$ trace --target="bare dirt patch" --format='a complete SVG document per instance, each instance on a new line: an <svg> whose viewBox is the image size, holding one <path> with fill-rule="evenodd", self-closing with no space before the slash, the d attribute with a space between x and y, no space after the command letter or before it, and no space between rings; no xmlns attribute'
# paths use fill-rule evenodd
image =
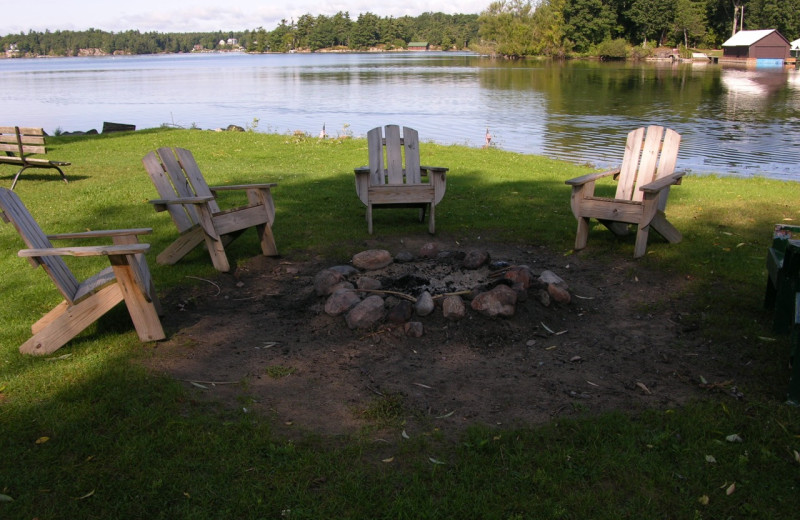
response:
<svg viewBox="0 0 800 520"><path fill-rule="evenodd" d="M271 415L280 431L332 435L356 433L375 422L381 406L395 406L385 414L399 413L402 427L409 431L435 428L456 433L472 423L506 427L538 424L560 417L615 410L633 411L651 407L670 408L708 391L698 384L701 374L706 381L725 381L724 368L710 359L684 293L685 281L678 275L647 270L639 262L617 258L612 266L592 259L590 253L563 257L542 247L483 243L467 245L439 237L433 239L442 251L488 250L492 259L527 265L536 273L549 269L565 279L573 296L572 304L543 306L535 296L519 303L512 318L488 318L469 310L464 320L445 320L440 309L422 319L426 333L420 338L406 337L401 326L385 324L374 330L349 330L342 316L330 317L323 310L325 298L314 294L313 280L318 271L338 264L323 258L308 260L257 257L229 273L176 290L162 298L169 312L164 320L170 339L157 345L145 362L152 369L182 381L202 398L217 400L230 407ZM395 254L404 249L415 253L430 237L385 244L364 243L352 253L379 246Z"/></svg>

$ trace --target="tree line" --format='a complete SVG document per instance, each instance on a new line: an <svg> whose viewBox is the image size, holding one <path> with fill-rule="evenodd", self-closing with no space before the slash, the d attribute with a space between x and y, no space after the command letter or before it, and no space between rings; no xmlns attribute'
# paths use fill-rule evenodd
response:
<svg viewBox="0 0 800 520"><path fill-rule="evenodd" d="M483 43L494 53L514 57L537 55L557 56L584 55L603 55L605 49L637 45L640 50L656 46L717 48L738 29L776 29L790 40L800 37L800 0L541 0L534 3L529 0L503 0L492 2L479 18L479 34Z"/></svg>
<svg viewBox="0 0 800 520"><path fill-rule="evenodd" d="M229 49L233 46L252 52L318 51L322 49L363 50L372 48L405 49L410 42L421 41L444 50L470 49L506 57L542 56L564 57L587 55L625 56L633 45L641 54L656 46L717 48L738 29L776 29L790 40L800 37L800 0L500 0L492 2L481 14L447 14L430 12L414 17L381 17L369 12L360 14L354 21L346 11L330 16L305 14L294 20L282 20L272 31L260 26L254 30L180 33L141 32L134 30L115 33L94 29L83 31L32 31L0 37L0 47L10 55L29 56L74 56L86 49L98 49L103 53L147 54Z"/></svg>
<svg viewBox="0 0 800 520"><path fill-rule="evenodd" d="M75 56L88 49L98 49L104 53L145 54L189 52L199 50L230 50L233 46L251 52L285 52L303 50L317 51L326 48L338 48L364 50L379 46L388 50L407 47L409 42L424 41L434 47L447 49L465 49L476 43L478 32L478 14L461 14L425 13L416 17L380 17L369 12L361 14L354 21L347 12L339 12L332 16L306 14L295 20L283 20L271 32L260 26L254 30L178 33L141 32L133 30L115 33L92 28L84 31L32 31L0 37L0 49L22 56Z"/></svg>

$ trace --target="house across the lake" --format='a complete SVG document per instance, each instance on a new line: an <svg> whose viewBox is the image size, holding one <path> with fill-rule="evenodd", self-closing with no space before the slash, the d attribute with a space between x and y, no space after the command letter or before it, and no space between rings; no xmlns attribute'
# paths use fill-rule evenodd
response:
<svg viewBox="0 0 800 520"><path fill-rule="evenodd" d="M748 65L761 66L783 66L790 55L790 49L791 45L788 40L775 29L767 30L741 30L722 44L723 50L722 62L742 62Z"/></svg>
<svg viewBox="0 0 800 520"><path fill-rule="evenodd" d="M409 42L408 46L408 50L411 51L427 51L429 47L429 46L428 42Z"/></svg>

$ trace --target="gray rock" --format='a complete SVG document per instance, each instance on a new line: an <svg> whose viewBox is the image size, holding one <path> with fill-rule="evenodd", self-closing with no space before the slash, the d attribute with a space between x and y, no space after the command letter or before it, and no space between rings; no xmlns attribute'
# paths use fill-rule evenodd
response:
<svg viewBox="0 0 800 520"><path fill-rule="evenodd" d="M341 273L343 276L348 277L355 274L359 272L355 267L348 265L338 265L328 268L334 271Z"/></svg>
<svg viewBox="0 0 800 520"><path fill-rule="evenodd" d="M405 250L395 254L394 261L398 263L407 263L411 262L415 259L414 254L409 251Z"/></svg>
<svg viewBox="0 0 800 520"><path fill-rule="evenodd" d="M432 297L428 291L423 291L419 296L414 306L415 311L417 315L422 316L426 316L432 313L435 307L434 301Z"/></svg>
<svg viewBox="0 0 800 520"><path fill-rule="evenodd" d="M424 325L420 322L409 322L404 325L404 329L406 336L416 338L422 337L424 333Z"/></svg>
<svg viewBox="0 0 800 520"><path fill-rule="evenodd" d="M539 279L540 282L547 285L553 284L558 285L565 289L569 289L565 281L557 275L551 271L545 270L540 274Z"/></svg>
<svg viewBox="0 0 800 520"><path fill-rule="evenodd" d="M385 315L384 302L380 296L373 295L364 299L349 311L346 316L346 320L348 327L352 329L361 328L370 328L382 321Z"/></svg>
<svg viewBox="0 0 800 520"><path fill-rule="evenodd" d="M376 290L381 289L382 285L380 281L374 278L370 277L361 277L357 280L356 285L358 289L371 290Z"/></svg>
<svg viewBox="0 0 800 520"><path fill-rule="evenodd" d="M329 296L325 304L324 311L331 316L338 316L350 310L361 301L359 296L353 289L339 289Z"/></svg>
<svg viewBox="0 0 800 520"><path fill-rule="evenodd" d="M336 285L344 281L344 276L339 272L329 269L325 269L316 274L314 281L314 288L317 295L322 296L326 296L332 293Z"/></svg>
<svg viewBox="0 0 800 520"><path fill-rule="evenodd" d="M413 307L411 302L407 300L400 300L397 304L390 309L387 316L387 321L394 323L404 323L410 320L413 313Z"/></svg>
<svg viewBox="0 0 800 520"><path fill-rule="evenodd" d="M385 250L367 250L354 255L352 262L355 267L365 270L375 270L380 269L389 265L393 262L393 258L389 252Z"/></svg>

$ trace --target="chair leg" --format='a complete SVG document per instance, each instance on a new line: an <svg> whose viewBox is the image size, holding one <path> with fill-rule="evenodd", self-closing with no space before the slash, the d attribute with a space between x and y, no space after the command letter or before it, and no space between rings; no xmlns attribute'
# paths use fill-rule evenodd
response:
<svg viewBox="0 0 800 520"><path fill-rule="evenodd" d="M202 229L198 225L190 230L184 233L157 255L156 262L162 265L172 265L176 263L204 241L204 234Z"/></svg>
<svg viewBox="0 0 800 520"><path fill-rule="evenodd" d="M273 233L269 224L255 226L260 240L261 248L264 256L277 256L278 252Z"/></svg>
<svg viewBox="0 0 800 520"><path fill-rule="evenodd" d="M368 225L368 233L371 234L373 233L373 231L372 212L373 208L371 203L370 202L367 206L366 214L366 218Z"/></svg>
<svg viewBox="0 0 800 520"><path fill-rule="evenodd" d="M148 301L136 283L132 269L125 256L113 255L109 257L111 262L117 282L120 288L134 326L141 341L156 341L166 338L158 314L158 300L154 291L152 295L152 301Z"/></svg>
<svg viewBox="0 0 800 520"><path fill-rule="evenodd" d="M800 317L798 317L798 311L800 311L800 292L795 294L794 324L792 329L791 340L790 362L792 367L787 396L787 403L796 406L800 406Z"/></svg>
<svg viewBox="0 0 800 520"><path fill-rule="evenodd" d="M231 267L226 255L222 240L211 237L206 234L205 239L206 245L213 264L216 269L221 272L226 272L230 271Z"/></svg>
<svg viewBox="0 0 800 520"><path fill-rule="evenodd" d="M635 244L634 251L634 258L639 258L645 255L646 251L648 238L649 237L650 225L644 226L638 226L637 231Z"/></svg>
<svg viewBox="0 0 800 520"><path fill-rule="evenodd" d="M430 204L429 219L429 233L434 235L435 231L435 212L434 207L436 206L432 203ZM424 208L422 211L424 212Z"/></svg>
<svg viewBox="0 0 800 520"><path fill-rule="evenodd" d="M587 244L588 239L589 227L589 218L585 217L578 217L578 225L576 234L575 247L574 245L575 250L579 250L585 248Z"/></svg>
<svg viewBox="0 0 800 520"><path fill-rule="evenodd" d="M115 283L105 287L90 297L75 305L63 307L58 316L47 314L49 322L18 348L22 354L45 355L56 351L119 303L123 298L122 291L120 285Z"/></svg>

